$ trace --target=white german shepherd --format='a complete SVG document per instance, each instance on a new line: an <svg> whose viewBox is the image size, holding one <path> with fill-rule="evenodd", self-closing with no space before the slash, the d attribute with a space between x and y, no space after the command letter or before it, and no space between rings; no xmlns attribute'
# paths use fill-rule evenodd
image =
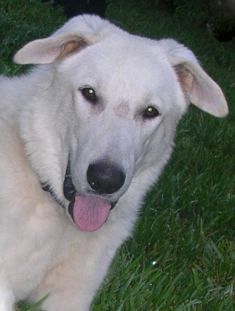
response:
<svg viewBox="0 0 235 311"><path fill-rule="evenodd" d="M155 183L172 152L176 126L190 102L214 116L223 117L228 113L226 101L220 88L202 69L193 53L182 45L171 39L157 41L129 34L105 20L95 16L84 15L72 19L50 37L30 42L16 53L14 60L20 64L38 64L28 74L12 78L0 77L0 286L0 311L14 311L14 303L20 300L36 301L47 295L42 307L47 311L86 311L105 275L116 250L131 233L146 191Z"/></svg>

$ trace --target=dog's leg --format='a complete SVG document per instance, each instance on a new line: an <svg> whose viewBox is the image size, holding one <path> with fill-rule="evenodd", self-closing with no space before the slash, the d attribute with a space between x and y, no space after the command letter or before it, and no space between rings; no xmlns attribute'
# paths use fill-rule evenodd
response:
<svg viewBox="0 0 235 311"><path fill-rule="evenodd" d="M14 309L14 296L10 288L7 284L7 283L1 280L0 281L0 311L13 311Z"/></svg>
<svg viewBox="0 0 235 311"><path fill-rule="evenodd" d="M41 309L48 311L88 311L93 298L96 292L103 280L107 272L109 266L117 248L121 244L120 237L118 242L115 238L111 239L109 234L104 235L94 232L93 236L83 236L76 240L72 241L71 247L65 259L53 269L49 271L45 278L31 296L29 301L37 301L48 295L43 304ZM69 236L72 238L77 233L75 232Z"/></svg>

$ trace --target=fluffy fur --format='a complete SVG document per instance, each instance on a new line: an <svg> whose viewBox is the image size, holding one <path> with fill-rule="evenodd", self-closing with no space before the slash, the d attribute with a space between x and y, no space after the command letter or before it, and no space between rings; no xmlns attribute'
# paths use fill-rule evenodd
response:
<svg viewBox="0 0 235 311"><path fill-rule="evenodd" d="M85 15L73 18L50 37L31 42L16 53L15 61L22 64L37 64L27 75L12 78L2 77L0 81L0 231L0 311L14 311L14 303L20 300L36 301L47 295L42 307L47 311L86 311L105 275L116 250L131 233L145 194L158 177L171 155L177 123L191 102L203 110L218 117L224 117L228 111L226 102L220 87L203 71L192 51L171 39L157 41L132 35L106 21L94 16ZM84 232L75 226L68 213L68 203L62 189L69 158L73 183L79 195L89 196L90 191L87 179L87 169L89 164L100 159L108 159L119 165L125 173L125 182L117 192L101 195L105 200L116 203L103 227L93 232ZM94 89L100 101L94 105L86 100L80 90L88 86ZM158 116L146 118L143 114L150 106L159 111ZM48 183L57 200L42 189L41 183Z"/></svg>

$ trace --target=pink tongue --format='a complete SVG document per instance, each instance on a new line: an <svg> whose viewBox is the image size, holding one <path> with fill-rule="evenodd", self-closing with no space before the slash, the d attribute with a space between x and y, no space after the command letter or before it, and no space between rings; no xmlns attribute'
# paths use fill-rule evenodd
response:
<svg viewBox="0 0 235 311"><path fill-rule="evenodd" d="M106 221L109 215L111 207L111 204L107 201L101 198L89 196L88 197L84 197L76 195L74 204L73 209L73 219L75 223L79 228L81 230L90 232L95 231L101 227Z"/></svg>

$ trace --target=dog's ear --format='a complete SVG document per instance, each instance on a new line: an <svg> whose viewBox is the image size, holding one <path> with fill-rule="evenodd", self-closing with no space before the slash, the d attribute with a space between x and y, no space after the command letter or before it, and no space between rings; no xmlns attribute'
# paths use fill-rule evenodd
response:
<svg viewBox="0 0 235 311"><path fill-rule="evenodd" d="M47 38L33 41L27 44L17 52L14 58L14 62L21 64L50 64L57 60L60 60L74 53L79 51L85 47L103 39L105 37L114 32L120 32L121 30L107 21L97 16L84 14L73 18L68 21L51 36Z"/></svg>
<svg viewBox="0 0 235 311"><path fill-rule="evenodd" d="M180 83L185 95L189 102L190 102L201 109L217 117L222 117L226 116L228 112L228 108L226 100L221 89L208 75L202 68L199 63L192 51L180 44L174 40L170 39L165 39L159 41L160 46L164 49L170 62L174 68L178 77Z"/></svg>
<svg viewBox="0 0 235 311"><path fill-rule="evenodd" d="M27 44L16 53L14 57L14 61L19 64L48 64L52 63L57 60L62 59L71 54L77 52L91 43L89 40L75 34L66 34L62 35L52 36L44 39L40 39L32 41Z"/></svg>

